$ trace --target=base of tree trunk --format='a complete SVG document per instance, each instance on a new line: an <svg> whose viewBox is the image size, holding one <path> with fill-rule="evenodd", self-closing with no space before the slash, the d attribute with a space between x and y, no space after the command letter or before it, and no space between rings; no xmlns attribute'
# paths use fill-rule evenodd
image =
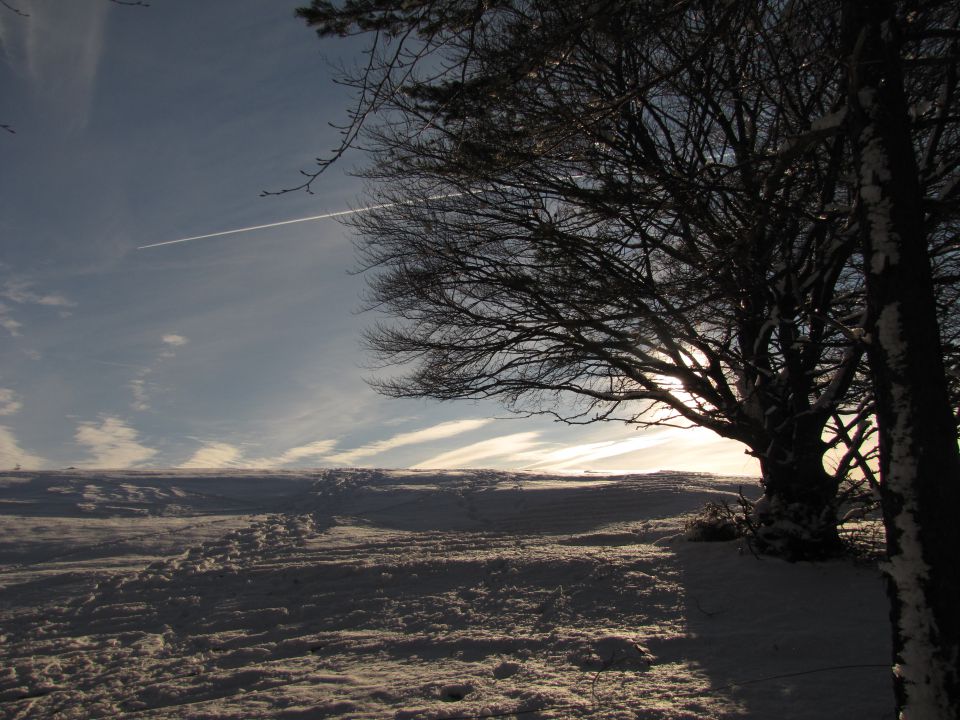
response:
<svg viewBox="0 0 960 720"><path fill-rule="evenodd" d="M760 553L782 557L791 561L802 561L821 560L836 557L844 552L838 531L836 508L834 503L789 501L777 495L766 495L755 504L750 522L755 547Z"/></svg>

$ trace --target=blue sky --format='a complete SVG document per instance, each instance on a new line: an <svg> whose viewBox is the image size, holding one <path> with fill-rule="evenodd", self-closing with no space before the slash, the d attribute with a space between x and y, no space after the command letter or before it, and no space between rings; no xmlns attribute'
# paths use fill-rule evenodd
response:
<svg viewBox="0 0 960 720"><path fill-rule="evenodd" d="M321 41L292 14L297 0L152 0L150 7L125 7L102 0L8 0L28 18L0 6L0 122L15 131L0 134L0 467L322 467L326 466L531 468L544 470L681 469L755 475L756 467L739 446L701 430L639 430L619 424L566 427L542 418L511 419L495 404L391 400L377 395L365 385L359 331L376 318L358 311L363 280L348 272L355 266L349 230L333 219L144 250L136 247L189 236L360 207L363 188L348 172L365 160L356 152L315 183L314 192L260 198L260 192L289 186L338 140L329 123L342 121L350 95L331 81L331 63L360 61L359 43Z"/></svg>

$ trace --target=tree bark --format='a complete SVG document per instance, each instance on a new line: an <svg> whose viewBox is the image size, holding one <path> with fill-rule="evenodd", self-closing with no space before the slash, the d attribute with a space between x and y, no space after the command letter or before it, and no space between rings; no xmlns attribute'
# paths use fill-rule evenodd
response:
<svg viewBox="0 0 960 720"><path fill-rule="evenodd" d="M956 720L960 715L960 566L955 555L960 547L960 459L944 370L924 224L923 196L913 147L901 70L899 34L894 4L888 0L848 0L844 5L847 48L851 55L848 127L858 176L861 232L869 313L873 320L866 348L875 390L879 435L882 509L886 529L894 661L894 688L897 715L904 720Z"/></svg>

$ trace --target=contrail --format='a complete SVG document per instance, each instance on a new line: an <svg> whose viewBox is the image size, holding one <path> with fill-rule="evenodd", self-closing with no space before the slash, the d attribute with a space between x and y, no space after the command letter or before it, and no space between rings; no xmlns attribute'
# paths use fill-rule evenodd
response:
<svg viewBox="0 0 960 720"><path fill-rule="evenodd" d="M264 224L194 236L156 243L140 246L135 249L139 250L211 238L249 232L292 224L321 220L360 213L393 206L396 203L390 203L365 207L351 210L346 210Z"/></svg>
<svg viewBox="0 0 960 720"><path fill-rule="evenodd" d="M372 205L355 209L330 212L323 214L234 229L183 238L140 246L135 249L140 250L205 239L249 232L293 224L327 219L361 213L402 205L407 205L425 201L438 200L460 197L474 193L461 192L431 196L420 200ZM583 174L570 176L570 180L582 178ZM477 192L483 194L482 190Z"/></svg>
<svg viewBox="0 0 960 720"><path fill-rule="evenodd" d="M413 204L414 200L409 202L379 204L355 209L330 212L318 215L299 218L259 225L210 233L140 246L135 249L139 250L153 248L175 244L254 231L287 225L339 217L407 204ZM464 196L468 193L452 193L425 198L425 201L445 199Z"/></svg>

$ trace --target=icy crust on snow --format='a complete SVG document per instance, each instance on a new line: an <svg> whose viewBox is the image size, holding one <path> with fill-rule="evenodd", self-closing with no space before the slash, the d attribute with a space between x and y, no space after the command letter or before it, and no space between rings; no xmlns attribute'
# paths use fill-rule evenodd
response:
<svg viewBox="0 0 960 720"><path fill-rule="evenodd" d="M331 471L299 474L17 473L0 482L3 557L0 574L0 718L383 718L419 720L472 716L563 718L881 718L890 705L887 670L863 665L883 664L888 656L884 593L876 571L843 563L793 565L740 552L739 543L687 543L681 536L686 518L710 499L730 498L754 480L665 473L590 479L489 472Z"/></svg>

